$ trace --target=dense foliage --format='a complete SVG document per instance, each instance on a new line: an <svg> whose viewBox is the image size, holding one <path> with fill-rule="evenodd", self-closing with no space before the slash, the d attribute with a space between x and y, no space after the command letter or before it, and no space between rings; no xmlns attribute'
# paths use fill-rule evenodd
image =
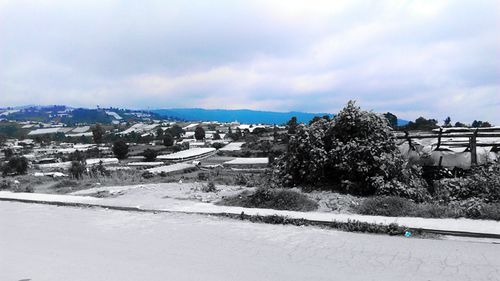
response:
<svg viewBox="0 0 500 281"><path fill-rule="evenodd" d="M326 187L350 193L362 195L383 194L395 194L421 201L429 197L425 181L421 180L418 169L409 167L397 149L395 137L387 121L384 117L368 111L363 111L351 101L344 109L330 121L325 119L320 119L309 126L301 125L297 127L296 134L290 137L287 151L279 160L275 174L280 183L286 186L295 186L300 185L309 186L313 188Z"/></svg>
<svg viewBox="0 0 500 281"><path fill-rule="evenodd" d="M434 182L436 197L444 202L448 202L468 200L475 200L479 202L493 202L500 203L500 163L493 163L488 165L474 167L470 170L466 172L465 176L460 178L448 178L439 180Z"/></svg>

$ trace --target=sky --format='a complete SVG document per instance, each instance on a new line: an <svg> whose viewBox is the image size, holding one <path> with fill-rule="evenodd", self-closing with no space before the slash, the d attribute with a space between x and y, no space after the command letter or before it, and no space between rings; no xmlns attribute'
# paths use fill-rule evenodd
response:
<svg viewBox="0 0 500 281"><path fill-rule="evenodd" d="M253 109L278 111L337 112L350 100L355 100L362 108L379 112L391 112L404 119L411 120L421 116L442 121L448 116L454 121L488 120L500 126L500 1L465 0L375 1L306 0L193 1L189 0L121 0L47 1L0 0L0 106L39 105L61 104L85 107L108 106L138 109L193 107L231 109Z"/></svg>

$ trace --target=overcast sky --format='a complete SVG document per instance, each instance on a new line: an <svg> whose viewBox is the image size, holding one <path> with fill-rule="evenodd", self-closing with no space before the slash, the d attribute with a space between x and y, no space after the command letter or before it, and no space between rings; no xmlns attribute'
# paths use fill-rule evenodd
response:
<svg viewBox="0 0 500 281"><path fill-rule="evenodd" d="M243 108L280 111L336 112L352 98L364 108L380 112L390 111L407 120L422 116L443 120L448 114L454 121L488 120L500 125L500 2L475 0L365 1L313 1L276 0L222 1L114 0L46 1L0 0L0 107L33 104L62 104L87 107L104 106L143 108L199 107L206 108Z"/></svg>

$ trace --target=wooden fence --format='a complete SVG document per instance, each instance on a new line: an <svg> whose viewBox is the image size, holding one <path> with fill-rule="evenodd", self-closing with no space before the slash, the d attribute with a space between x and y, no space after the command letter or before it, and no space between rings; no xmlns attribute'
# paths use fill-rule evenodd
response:
<svg viewBox="0 0 500 281"><path fill-rule="evenodd" d="M461 132L451 131L446 131L446 129L440 128L436 133L436 131L424 133L417 133L411 134L407 131L404 131L404 134L397 134L397 139L403 139L408 142L410 149L416 150L411 139L437 139L437 144L435 150L439 150L441 146L458 147L465 147L471 152L471 165L477 165L477 147L493 147L494 151L499 151L500 145L500 127L496 127L494 128L487 128L465 129ZM479 142L477 141L485 138L499 138L499 142L491 142L483 141ZM464 138L468 141L463 141L459 140L455 141L443 141L443 139L448 139L451 138Z"/></svg>

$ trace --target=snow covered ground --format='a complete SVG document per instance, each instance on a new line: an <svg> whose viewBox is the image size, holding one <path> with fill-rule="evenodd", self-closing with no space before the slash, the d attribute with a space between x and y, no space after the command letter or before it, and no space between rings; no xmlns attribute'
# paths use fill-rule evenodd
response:
<svg viewBox="0 0 500 281"><path fill-rule="evenodd" d="M492 234L500 235L500 221L464 219L436 219L412 217L396 217L372 216L353 214L342 214L327 212L301 212L254 208L248 208L216 205L212 203L226 196L232 196L241 191L243 187L235 186L215 186L221 191L215 192L202 192L203 183L189 183L185 184L175 183L162 183L160 184L152 184L121 186L101 187L78 191L71 194L72 196L45 194L21 193L13 193L6 191L0 191L0 198L15 198L25 200L52 202L58 202L63 198L63 202L80 203L103 206L116 207L132 207L147 210L154 210L174 212L216 214L226 213L239 215L243 212L248 215L262 215L266 216L273 215L285 216L290 218L329 222L333 221L346 222L350 220L387 225L392 223L411 228L418 228L451 231ZM120 195L104 198L84 197L80 195L91 195L98 192L108 192L112 195ZM83 202L80 198L85 198Z"/></svg>
<svg viewBox="0 0 500 281"><path fill-rule="evenodd" d="M0 202L0 224L3 228L0 243L0 280L31 280L36 281L71 280L104 280L108 281L165 280L271 280L275 281L314 280L444 280L498 280L500 244L493 244L397 237L341 232L316 228L261 224L214 217L182 214L156 214L69 207L63 207L7 202Z"/></svg>

